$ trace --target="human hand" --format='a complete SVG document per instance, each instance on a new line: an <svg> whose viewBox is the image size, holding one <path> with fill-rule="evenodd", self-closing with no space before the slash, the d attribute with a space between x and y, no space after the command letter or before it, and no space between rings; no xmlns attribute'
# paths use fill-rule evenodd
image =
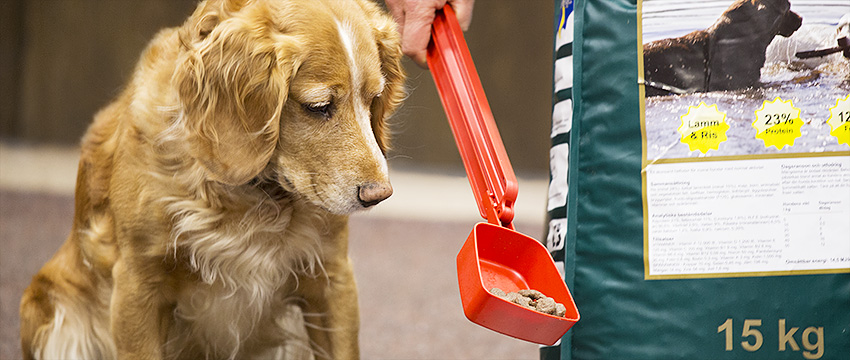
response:
<svg viewBox="0 0 850 360"><path fill-rule="evenodd" d="M385 0L388 7L393 17L398 24L402 39L402 52L423 68L427 68L427 48L431 35L431 26L435 18L436 11L443 8L446 3L450 3L455 12L462 29L467 30L471 22L474 0Z"/></svg>

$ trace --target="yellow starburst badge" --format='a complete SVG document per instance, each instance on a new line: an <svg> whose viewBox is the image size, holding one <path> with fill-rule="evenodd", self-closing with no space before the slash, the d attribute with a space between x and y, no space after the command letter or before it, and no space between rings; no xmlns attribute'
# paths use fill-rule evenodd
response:
<svg viewBox="0 0 850 360"><path fill-rule="evenodd" d="M827 122L831 128L830 135L831 135L837 138L839 144L845 144L850 145L850 95L849 95L843 99L837 99L835 107L830 108L830 116Z"/></svg>
<svg viewBox="0 0 850 360"><path fill-rule="evenodd" d="M794 107L791 100L786 101L777 96L773 101L764 101L762 107L755 111L756 120L751 124L757 131L756 138L763 140L766 148L773 146L780 150L786 146L793 146L796 139L802 135L801 130L803 122L800 118L801 109Z"/></svg>
<svg viewBox="0 0 850 360"><path fill-rule="evenodd" d="M698 150L704 154L710 149L719 150L719 144L727 140L726 133L730 126L725 122L726 114L717 110L717 105L707 106L703 101L697 106L690 106L686 114L681 116L682 124L677 131L682 135L681 142L689 146L690 151L696 151Z"/></svg>

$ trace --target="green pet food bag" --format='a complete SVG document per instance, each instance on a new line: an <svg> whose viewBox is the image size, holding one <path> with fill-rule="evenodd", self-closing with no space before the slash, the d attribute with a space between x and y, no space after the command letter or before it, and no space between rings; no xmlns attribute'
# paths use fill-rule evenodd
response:
<svg viewBox="0 0 850 360"><path fill-rule="evenodd" d="M822 57L802 58L797 53L840 46L850 2L794 0L702 1L556 0L551 167L547 247L561 267L582 318L554 347L541 348L541 359L850 359L850 63L840 50Z"/></svg>

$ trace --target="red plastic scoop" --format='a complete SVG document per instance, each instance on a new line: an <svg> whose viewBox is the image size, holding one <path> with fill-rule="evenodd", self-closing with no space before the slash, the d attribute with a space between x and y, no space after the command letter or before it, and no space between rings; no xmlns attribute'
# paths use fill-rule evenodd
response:
<svg viewBox="0 0 850 360"><path fill-rule="evenodd" d="M518 191L518 185L458 22L450 5L446 5L443 10L438 12L432 28L432 40L428 48L428 64L440 95L481 214L489 222L476 224L457 257L459 288L465 314L469 320L497 332L531 342L550 345L556 343L579 318L573 299L546 248L537 240L515 231L512 222L514 216L513 207ZM495 287L510 293L524 288L537 290L565 305L567 311L564 317L549 315L526 308L493 295L488 290Z"/></svg>

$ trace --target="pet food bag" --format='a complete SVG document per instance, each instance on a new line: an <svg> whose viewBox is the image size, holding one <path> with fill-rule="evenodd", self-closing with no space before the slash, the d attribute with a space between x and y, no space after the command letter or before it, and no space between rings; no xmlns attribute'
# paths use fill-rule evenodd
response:
<svg viewBox="0 0 850 360"><path fill-rule="evenodd" d="M841 34L841 15L850 12L850 4L799 0L703 1L556 0L554 64L552 158L547 247L560 265L582 317L555 347L541 347L541 359L850 359L850 84L850 60L839 52L817 59L796 59L795 52L835 47ZM672 48L699 47L696 53L661 52L657 58L643 58L651 43L655 51L676 51L663 47L665 41ZM783 21L796 30L787 37L777 32ZM667 78L646 70L666 68L677 74ZM738 88L736 83L754 75L755 82ZM757 73L746 72L754 62ZM731 23L741 28L722 29Z"/></svg>

